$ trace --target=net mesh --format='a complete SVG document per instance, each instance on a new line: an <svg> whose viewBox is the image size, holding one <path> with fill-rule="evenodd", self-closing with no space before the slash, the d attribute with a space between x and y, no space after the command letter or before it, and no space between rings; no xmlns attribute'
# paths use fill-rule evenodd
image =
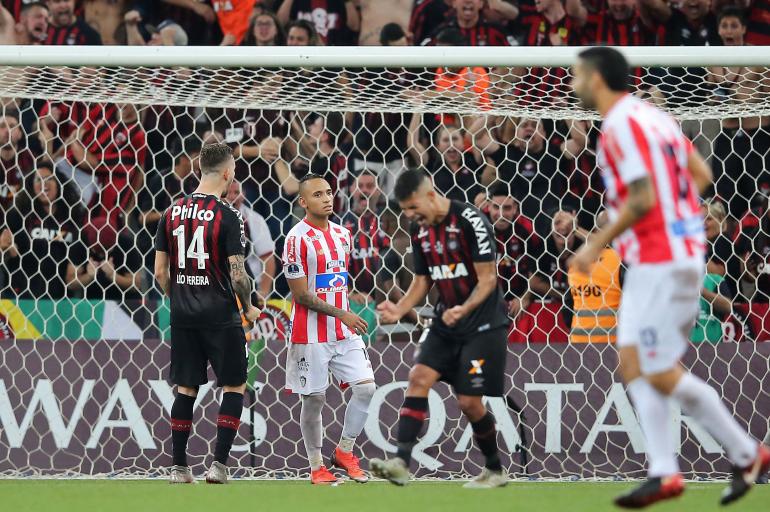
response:
<svg viewBox="0 0 770 512"><path fill-rule="evenodd" d="M169 312L152 278L152 242L159 215L173 198L197 186L197 154L202 143L222 140L236 147L238 188L228 196L244 213L249 241L248 263L265 308L249 342L250 392L233 454L237 476L288 478L307 475L307 464L298 424L299 400L282 392L290 300L277 257L289 228L303 215L295 200L298 178L311 170L327 177L334 188L336 217L353 233L351 306L372 326L366 340L379 386L360 445L365 459L395 452L395 426L415 346L432 309L394 326L378 325L375 304L400 297L412 278L407 225L390 197L396 174L406 167L424 165L443 194L481 206L497 228L500 279L512 316L505 399L490 399L509 471L520 478L621 478L644 476L644 446L638 424L621 385L615 382L616 349L604 343L569 344L570 328L579 296L597 289L570 287L564 262L601 210L603 188L594 157L599 126L594 114L579 107L568 91L571 77L567 68L357 69L0 67L0 141L3 273L0 305L3 361L0 377L0 474L6 476L159 475L170 462L170 410L174 391L167 382ZM768 347L768 312L766 191L770 188L767 69L717 67L635 69L635 92L675 114L713 167L717 182L708 210L707 227L712 244L706 288L719 298L703 306L686 364L718 388L742 424L760 439L769 425ZM415 451L419 477L454 478L477 474L483 464L449 389L441 385L431 392L429 425ZM729 466L715 440L677 411L672 427L680 440L683 470L690 477L725 477ZM203 471L215 436L218 394L211 383L202 387L190 449L193 469ZM346 392L332 387L327 394L325 455L330 453L341 432Z"/></svg>

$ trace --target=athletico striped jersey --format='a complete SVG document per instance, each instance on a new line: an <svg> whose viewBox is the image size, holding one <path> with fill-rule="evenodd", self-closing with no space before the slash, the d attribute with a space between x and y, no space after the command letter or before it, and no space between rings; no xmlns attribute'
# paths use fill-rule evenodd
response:
<svg viewBox="0 0 770 512"><path fill-rule="evenodd" d="M688 169L688 158L694 150L691 142L684 136L678 123L670 115L628 93L613 106L603 122L598 154L598 161L606 188L606 197L610 219L616 219L621 205L627 200L629 184L643 177L649 177L655 190L656 202L652 209L634 225L615 240L615 247L626 264L657 263L695 259L703 262L705 247L703 220L699 208L697 188Z"/></svg>
<svg viewBox="0 0 770 512"><path fill-rule="evenodd" d="M219 198L212 195L194 193L173 202L159 221L154 248L168 254L170 270L170 293L171 325L177 327L221 328L241 325L241 319L230 277L229 256L244 255L246 245L246 237L241 213Z"/></svg>
<svg viewBox="0 0 770 512"><path fill-rule="evenodd" d="M290 280L306 277L309 291L328 303L345 311L349 311L348 290L349 277L348 272L352 241L350 232L338 224L330 222L326 231L314 226L306 218L290 230L286 239L282 259L283 266L286 278ZM313 311L293 300L292 307L290 342L303 344L331 342L350 338L353 334L339 319Z"/></svg>

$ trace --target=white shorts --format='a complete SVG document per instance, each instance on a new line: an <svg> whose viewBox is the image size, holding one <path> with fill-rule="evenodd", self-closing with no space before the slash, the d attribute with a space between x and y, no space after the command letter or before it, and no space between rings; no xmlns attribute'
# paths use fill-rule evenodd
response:
<svg viewBox="0 0 770 512"><path fill-rule="evenodd" d="M663 372L675 367L688 348L690 334L699 312L699 301L705 272L703 263L694 261L658 264L640 264L629 268L625 275L618 318L618 330L617 343L618 347L637 346L642 374L648 375Z"/></svg>
<svg viewBox="0 0 770 512"><path fill-rule="evenodd" d="M286 387L290 392L305 395L320 393L326 390L329 385L329 372L341 384L350 384L366 380L373 380L374 376L372 366L367 354L365 344L360 336L355 336L341 341L309 344L289 344L286 366Z"/></svg>

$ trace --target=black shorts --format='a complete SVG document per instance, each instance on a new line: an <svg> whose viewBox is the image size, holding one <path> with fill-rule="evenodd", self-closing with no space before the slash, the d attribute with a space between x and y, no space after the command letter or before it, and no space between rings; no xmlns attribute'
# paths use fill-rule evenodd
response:
<svg viewBox="0 0 770 512"><path fill-rule="evenodd" d="M237 326L216 329L184 328L171 326L171 335L170 380L173 384L189 387L196 387L208 382L207 365L209 361L217 379L217 386L239 386L245 383L247 378L247 363L246 341L243 327Z"/></svg>
<svg viewBox="0 0 770 512"><path fill-rule="evenodd" d="M438 332L430 329L424 340L419 346L416 363L426 365L441 374L441 380L449 383L457 394L476 396L503 396L507 353L507 327L502 327L460 338L442 331Z"/></svg>

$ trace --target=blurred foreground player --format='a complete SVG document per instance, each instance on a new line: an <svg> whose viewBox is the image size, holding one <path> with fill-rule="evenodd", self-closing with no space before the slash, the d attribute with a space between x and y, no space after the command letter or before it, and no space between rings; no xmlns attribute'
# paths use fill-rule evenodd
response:
<svg viewBox="0 0 770 512"><path fill-rule="evenodd" d="M685 489L678 467L671 429L669 400L674 399L723 446L733 466L732 480L721 496L721 504L727 504L741 498L770 465L770 451L751 438L733 418L713 388L681 366L680 360L689 345L688 336L698 314L700 292L705 268L705 237L697 196L711 184L711 171L672 117L628 93L629 66L622 54L613 48L597 47L581 52L574 70L573 89L585 108L596 109L603 119L598 159L606 191L610 223L589 238L569 263L585 273L607 245L613 241L627 267L619 313L617 340L620 372L636 409L645 435L649 462L649 478L643 484L616 499L616 505L627 508L640 508L661 500L679 496Z"/></svg>
<svg viewBox="0 0 770 512"><path fill-rule="evenodd" d="M378 306L381 321L387 324L397 322L424 300L433 285L439 288L439 302L435 307L436 318L430 328L423 334L415 364L411 369L404 403L399 413L398 432L398 457L390 460L371 459L372 473L400 486L408 482L411 453L428 412L428 395L432 386L440 379L449 383L456 393L460 408L471 424L475 439L486 460L485 466L480 475L465 485L470 488L490 488L504 486L508 480L500 462L495 419L482 403L482 396L502 396L504 391L504 377L507 348L508 319L501 289L498 284L495 241L493 229L486 217L474 206L438 195L427 175L422 170L407 170L398 177L394 192L404 214L411 220L411 235L415 277L404 297L396 304L386 301Z"/></svg>
<svg viewBox="0 0 770 512"><path fill-rule="evenodd" d="M206 476L207 483L226 483L228 476L226 463L239 426L247 373L246 341L238 304L251 304L252 282L245 269L245 235L241 214L221 199L234 177L235 165L231 149L223 144L205 145L200 154L201 183L193 193L174 202L161 217L156 237L155 276L171 303L171 352L170 381L177 385L177 394L171 412L173 466L170 483L192 483L193 477L187 462L186 450L192 422L193 409L199 386L207 382L207 361L211 364L223 394L217 422L217 439L213 462ZM247 322L255 322L260 310L250 305L242 311Z"/></svg>

